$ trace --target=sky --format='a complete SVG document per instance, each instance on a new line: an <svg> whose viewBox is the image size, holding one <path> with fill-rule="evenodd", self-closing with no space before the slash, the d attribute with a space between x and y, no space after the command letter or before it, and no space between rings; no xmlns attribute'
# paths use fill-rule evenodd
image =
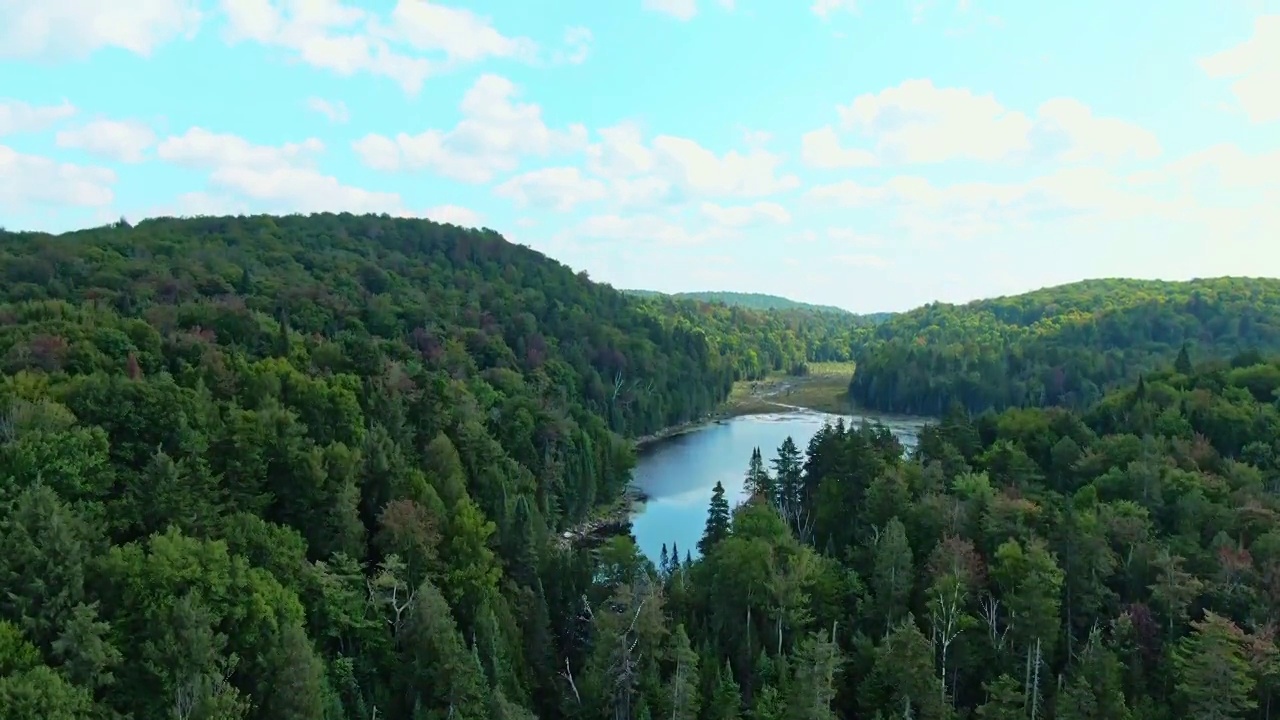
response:
<svg viewBox="0 0 1280 720"><path fill-rule="evenodd" d="M0 227L58 232L143 217L339 211L384 213L490 228L617 287L666 291L721 290L770 293L862 312L903 310L936 300L959 302L1095 277L1191 278L1223 275L1280 276L1280 0L1077 1L915 0L233 0L0 0Z"/></svg>

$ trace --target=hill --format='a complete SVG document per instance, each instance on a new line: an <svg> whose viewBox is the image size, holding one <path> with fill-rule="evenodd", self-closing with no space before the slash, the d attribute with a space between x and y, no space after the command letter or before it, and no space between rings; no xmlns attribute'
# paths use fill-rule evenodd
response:
<svg viewBox="0 0 1280 720"><path fill-rule="evenodd" d="M813 304L792 300L784 297L766 294L723 291L705 291L670 293L663 293L647 290L626 289L621 292L643 297L663 296L708 303L716 303L755 310L798 310L845 315L855 315L849 311L835 306ZM889 313L877 313L861 317L881 319Z"/></svg>
<svg viewBox="0 0 1280 720"><path fill-rule="evenodd" d="M550 538L621 493L635 458L631 436L692 417L719 401L745 366L769 375L775 366L840 351L820 344L862 329L821 314L627 297L491 232L366 215L150 220L58 236L0 232L0 717L81 720L122 717L254 720L717 718L1026 717L1028 705L1050 718L1246 717L1272 700L1279 569L1280 362L1244 352L1231 365L1180 358L1082 409L1018 408L973 417L954 411L923 431L912 458L884 426L824 426L803 449L787 438L770 461L758 451L742 460L753 498L733 508L717 483L697 558L646 560L626 534L589 550ZM985 321L929 330L942 338L1051 338L1047 328L1109 302L1128 313L1092 332L1119 343L1137 286L1122 283L1064 313L1058 309L1089 292L1050 290L1028 305L993 303ZM1225 279L1191 293L1193 314L1220 339L1265 339L1263 315L1245 314L1249 328L1219 326L1223 312L1270 303L1267 288ZM924 308L921 322L976 314ZM1140 317L1157 321L1188 314L1177 305ZM1158 301L1180 292L1156 286Z"/></svg>
<svg viewBox="0 0 1280 720"><path fill-rule="evenodd" d="M1084 407L1097 400L1107 389L1134 380L1142 373L1173 361L1185 345L1190 359L1198 362L1232 357L1247 350L1280 351L1280 279L1220 278L1179 282L1127 280L1093 280L961 305L936 303L901 314L876 327L861 329L854 340L857 369L848 389L853 402L881 411L938 414L955 402L975 413L990 408L1053 405Z"/></svg>
<svg viewBox="0 0 1280 720"><path fill-rule="evenodd" d="M57 692L136 718L167 717L176 694L210 692L229 676L221 703L255 702L252 717L303 718L412 716L416 705L512 703L557 715L554 667L527 668L520 638L578 606L571 582L537 577L547 536L582 521L623 493L635 458L630 438L700 417L724 401L742 365L805 361L805 329L747 313L718 324L667 315L489 231L367 215L152 219L62 235L0 232L0 508L0 621L0 676L18 630L53 667L62 663L54 644L65 626L109 635L116 681L109 693L72 672ZM493 673L483 682L469 661L471 642L480 642ZM201 664L181 659L190 642L205 642ZM205 640L172 638L173 627L190 627ZM418 650L392 642L397 631L417 638ZM434 700L427 690L452 687L454 701Z"/></svg>

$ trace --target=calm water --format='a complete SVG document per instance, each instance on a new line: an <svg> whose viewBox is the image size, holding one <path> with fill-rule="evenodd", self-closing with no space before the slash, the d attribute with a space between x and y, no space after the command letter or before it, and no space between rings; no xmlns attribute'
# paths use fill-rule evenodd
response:
<svg viewBox="0 0 1280 720"><path fill-rule="evenodd" d="M710 496L717 481L722 482L732 507L742 500L744 479L753 448L759 446L767 464L787 436L791 436L802 452L825 421L835 422L837 416L799 410L793 412L739 417L644 447L640 454L634 476L635 483L649 498L634 511L632 532L642 552L656 563L663 544L678 546L682 559L686 551L697 556L696 545L703 532ZM918 418L881 419L909 449L914 447L919 429L926 420ZM863 418L846 416L846 422L860 423Z"/></svg>

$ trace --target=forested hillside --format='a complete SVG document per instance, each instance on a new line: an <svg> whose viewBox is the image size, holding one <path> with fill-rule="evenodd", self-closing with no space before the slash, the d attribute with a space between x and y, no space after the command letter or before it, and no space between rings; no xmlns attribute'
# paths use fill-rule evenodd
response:
<svg viewBox="0 0 1280 720"><path fill-rule="evenodd" d="M623 292L647 297L662 296L708 303L716 303L756 310L804 310L814 312L825 312L846 315L853 315L849 311L835 306L811 304L779 296L759 293L748 293L725 291L700 291L665 294L654 291L636 290L623 290Z"/></svg>
<svg viewBox="0 0 1280 720"><path fill-rule="evenodd" d="M700 547L705 557L690 564L666 557L660 589L620 590L632 610L645 601L635 652L669 656L668 665L640 683L642 699L658 718L682 698L700 698L705 718L737 717L740 693L752 718L1155 720L1270 718L1280 684L1280 590L1280 498L1280 364L1240 357L1233 368L1154 371L1139 384L1116 391L1083 414L1064 409L1015 409L976 418L954 413L922 434L916 458L903 461L900 447L883 428L827 427L802 453L788 440L770 463L757 453L746 466L754 501L732 511L717 492ZM681 668L702 668L703 695L678 683ZM669 616L647 610L660 601ZM627 576L646 577L634 566Z"/></svg>
<svg viewBox="0 0 1280 720"><path fill-rule="evenodd" d="M709 339L734 363L738 379L759 379L772 372L801 373L807 362L844 362L850 359L857 329L869 323L847 313L839 314L796 309L759 311L728 304L686 300L675 296L646 296L642 303L650 312L665 318L674 318L704 331Z"/></svg>
<svg viewBox="0 0 1280 720"><path fill-rule="evenodd" d="M489 231L370 216L161 219L62 235L0 233L0 441L0 717L136 717L370 718L453 717L518 716L517 705L554 717L562 695L554 661L582 595L565 573L590 578L589 557L546 555L545 539L622 492L635 458L629 437L699 417L725 398L738 369L804 359L804 345L774 321L735 315L756 324L741 338L730 324L703 325L657 311Z"/></svg>
<svg viewBox="0 0 1280 720"><path fill-rule="evenodd" d="M973 413L989 408L1056 405L1085 408L1109 389L1135 380L1140 373L1173 361L1184 348L1190 360L1225 359L1250 348L1268 352L1280 350L1280 279L1220 278L1187 282L1093 280L961 305L936 303L895 316L876 328L863 330L853 340L857 370L849 388L851 399L860 406L885 411L939 415L955 402Z"/></svg>
<svg viewBox="0 0 1280 720"><path fill-rule="evenodd" d="M1086 410L1020 409L974 418L954 413L923 435L911 460L885 427L827 427L808 445L742 459L755 499L735 509L714 495L699 560L645 560L627 536L588 552L550 539L624 486L635 458L627 437L696 415L723 396L749 351L765 366L792 362L832 328L734 308L634 300L488 232L390 218L327 215L151 221L60 236L0 234L0 718L7 720L379 720L565 720L1100 719L1267 718L1280 680L1280 535L1276 532L1280 478L1280 364L1253 356L1153 372Z"/></svg>

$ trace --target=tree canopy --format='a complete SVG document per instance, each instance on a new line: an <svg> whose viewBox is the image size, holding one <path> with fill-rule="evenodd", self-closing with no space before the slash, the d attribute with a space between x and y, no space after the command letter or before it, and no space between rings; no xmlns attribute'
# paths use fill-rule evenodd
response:
<svg viewBox="0 0 1280 720"><path fill-rule="evenodd" d="M590 549L553 540L623 493L635 461L633 438L700 416L725 398L732 381L848 351L864 331L817 314L627 296L488 231L368 215L157 219L66 234L0 233L0 719L525 720L1011 718L1079 719L1268 718L1280 680L1276 628L1280 618L1280 362L1245 351L1222 363L1178 333L1124 345L1144 370L1093 400L970 414L958 404L922 433L910 457L886 426L828 424L806 446L787 439L742 459L752 497L736 508L716 489L697 560L673 548L654 565L625 534ZM1265 314L1245 314L1252 326L1215 335L1219 355L1270 337ZM1222 293L1243 304L1249 281L1221 281Z"/></svg>
<svg viewBox="0 0 1280 720"><path fill-rule="evenodd" d="M935 303L896 315L877 327L861 329L852 339L857 369L849 388L851 399L863 408L939 416L954 402L972 412L1010 407L1047 406L1088 407L1109 390L1135 381L1141 373L1172 362L1181 352L1198 362L1252 353L1280 352L1280 279L1218 278L1185 282L1129 280L1093 280L961 305Z"/></svg>

